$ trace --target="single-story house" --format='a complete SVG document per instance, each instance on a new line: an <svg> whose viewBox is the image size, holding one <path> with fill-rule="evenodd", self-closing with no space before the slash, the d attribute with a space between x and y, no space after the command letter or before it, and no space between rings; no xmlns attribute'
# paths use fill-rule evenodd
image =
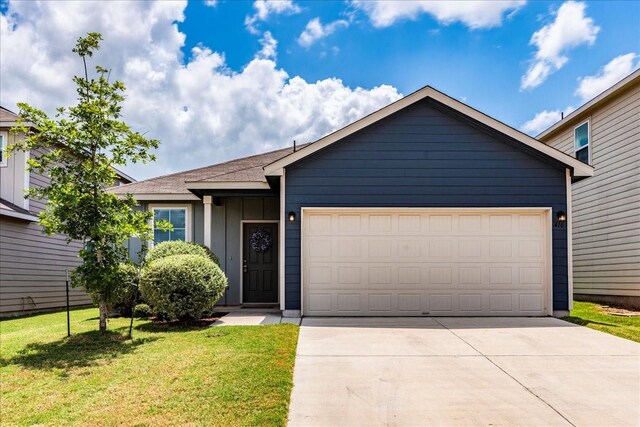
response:
<svg viewBox="0 0 640 427"><path fill-rule="evenodd" d="M573 271L576 299L640 308L640 70L636 70L538 135L537 139L593 166L596 172L593 178L575 183L572 188L573 226Z"/></svg>
<svg viewBox="0 0 640 427"><path fill-rule="evenodd" d="M510 127L428 86L339 130L297 149L289 148L113 188L114 193L134 195L144 208L173 223L174 232L156 231L156 241L182 239L204 243L218 255L231 285L222 304L274 304L287 316L527 316L564 315L572 304L571 256L571 183L593 175L592 167Z"/></svg>

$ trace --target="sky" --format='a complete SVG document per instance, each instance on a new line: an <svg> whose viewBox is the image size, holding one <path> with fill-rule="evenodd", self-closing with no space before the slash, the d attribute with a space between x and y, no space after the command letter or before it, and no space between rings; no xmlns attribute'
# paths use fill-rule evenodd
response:
<svg viewBox="0 0 640 427"><path fill-rule="evenodd" d="M640 67L640 1L428 1L252 1L209 0L203 1L67 1L17 2L0 0L0 105L16 112L16 102L26 102L53 115L56 107L73 105L76 97L72 76L82 72L80 59L71 52L77 38L95 30L103 34L102 48L91 62L111 69L111 78L123 81L127 88L122 117L134 130L161 141L155 164L122 166L123 170L138 179L199 167L253 154L315 140L428 84L511 126L535 136L560 118Z"/></svg>

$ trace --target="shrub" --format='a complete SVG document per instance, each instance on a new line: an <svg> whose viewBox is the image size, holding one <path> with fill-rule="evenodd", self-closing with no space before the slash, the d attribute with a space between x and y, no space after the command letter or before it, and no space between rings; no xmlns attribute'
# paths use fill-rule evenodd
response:
<svg viewBox="0 0 640 427"><path fill-rule="evenodd" d="M151 262L161 258L176 255L199 255L210 258L216 265L220 266L220 262L216 255L205 246L197 243L180 241L166 241L168 242L163 242L156 245L148 252L145 259L147 262Z"/></svg>
<svg viewBox="0 0 640 427"><path fill-rule="evenodd" d="M173 255L151 261L144 269L144 274L140 289L143 297L150 303L155 310L170 319L188 320L200 318L205 311L212 307L222 295L227 285L227 279L223 272L211 259L198 255Z"/></svg>
<svg viewBox="0 0 640 427"><path fill-rule="evenodd" d="M124 316L131 316L132 310L136 296L138 282L139 276L138 269L133 263L120 263L116 275L118 283L117 290L112 302L112 310L117 314Z"/></svg>
<svg viewBox="0 0 640 427"><path fill-rule="evenodd" d="M141 303L143 304L137 304L134 309L134 313L133 313L136 318L140 318L145 319L151 317L153 313L153 311L149 305L147 304Z"/></svg>

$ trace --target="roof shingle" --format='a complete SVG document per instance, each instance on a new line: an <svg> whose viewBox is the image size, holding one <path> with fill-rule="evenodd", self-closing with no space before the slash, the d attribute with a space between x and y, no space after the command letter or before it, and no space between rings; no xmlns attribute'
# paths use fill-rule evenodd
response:
<svg viewBox="0 0 640 427"><path fill-rule="evenodd" d="M210 183L221 182L233 182L237 181L248 182L267 182L263 169L264 166L291 153L292 147L251 156L213 165L177 173L170 174L133 183L111 188L110 191L116 194L169 194L176 195L180 194L189 195L193 194L187 188L187 183L202 182Z"/></svg>

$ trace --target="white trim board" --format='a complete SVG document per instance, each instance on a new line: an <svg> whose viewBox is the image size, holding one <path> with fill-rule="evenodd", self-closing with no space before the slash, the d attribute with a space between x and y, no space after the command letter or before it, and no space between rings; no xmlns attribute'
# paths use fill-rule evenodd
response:
<svg viewBox="0 0 640 427"><path fill-rule="evenodd" d="M212 216L213 218L212 206L213 198L209 195L204 195L202 200L203 202L204 219L203 230L203 241L205 246L211 250L212 242Z"/></svg>
<svg viewBox="0 0 640 427"><path fill-rule="evenodd" d="M306 157L338 141L423 99L430 98L510 137L560 162L573 169L573 175L577 177L588 177L593 176L594 171L592 167L513 128L438 91L430 86L427 86L347 126L303 147L296 151L264 167L266 176L281 176L285 167Z"/></svg>
<svg viewBox="0 0 640 427"><path fill-rule="evenodd" d="M23 213L10 210L0 209L0 216L4 216L9 217L20 219L32 222L34 222L38 221L38 217L33 215Z"/></svg>
<svg viewBox="0 0 640 427"><path fill-rule="evenodd" d="M239 270L240 300L240 304L244 304L243 283L244 273L243 269L244 259L244 246L243 237L244 239L243 231L245 223L274 223L278 224L278 238L279 240L281 226L280 225L280 220L240 220L240 230L239 234L240 238L239 243L240 252L239 261ZM259 303L262 304L277 304L280 302L276 301L275 302ZM278 253L278 267L280 264L280 253ZM282 242L278 241L279 249ZM280 272L278 272L278 277L280 277Z"/></svg>
<svg viewBox="0 0 640 427"><path fill-rule="evenodd" d="M200 201L200 198L191 193L187 194L168 194L146 193L136 194L134 193L121 193L117 195L122 198L124 198L129 194L133 196L136 201Z"/></svg>
<svg viewBox="0 0 640 427"><path fill-rule="evenodd" d="M286 253L285 250L286 232L285 230L286 226L287 214L285 211L286 204L285 200L286 190L286 171L283 171L283 173L280 177L280 213L279 240L279 287L280 309L284 311L286 306L285 301L286 296L285 289L285 283L286 279L285 270L285 257Z"/></svg>
<svg viewBox="0 0 640 427"><path fill-rule="evenodd" d="M573 310L573 265L572 226L572 185L570 172L567 169L566 174L566 189L567 203L566 201L567 209L566 215L567 239L567 263L568 285L568 310Z"/></svg>
<svg viewBox="0 0 640 427"><path fill-rule="evenodd" d="M249 190L255 189L259 190L272 188L267 182L247 181L236 181L214 182L199 181L197 182L187 182L186 185L188 190L197 189L222 190L232 189Z"/></svg>

